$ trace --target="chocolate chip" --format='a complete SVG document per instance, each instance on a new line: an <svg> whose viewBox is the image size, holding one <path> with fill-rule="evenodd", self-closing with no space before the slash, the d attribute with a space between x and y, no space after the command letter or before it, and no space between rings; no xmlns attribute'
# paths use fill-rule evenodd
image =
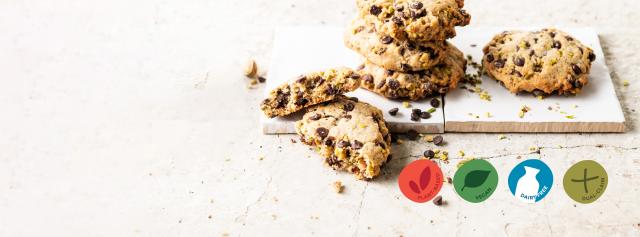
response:
<svg viewBox="0 0 640 237"><path fill-rule="evenodd" d="M315 120L313 121L318 120L321 118L321 115L316 113L316 114L313 115L308 118L311 120Z"/></svg>
<svg viewBox="0 0 640 237"><path fill-rule="evenodd" d="M427 119L431 118L431 114L430 113L425 111L425 112L420 113L420 117L423 119Z"/></svg>
<svg viewBox="0 0 640 237"><path fill-rule="evenodd" d="M443 203L442 197L443 196L439 195L437 196L433 199L433 203L437 206L441 206Z"/></svg>
<svg viewBox="0 0 640 237"><path fill-rule="evenodd" d="M380 82L376 87L376 89L380 89L381 88L385 85L386 81L387 80L381 80Z"/></svg>
<svg viewBox="0 0 640 237"><path fill-rule="evenodd" d="M407 64L402 63L400 66L401 70L407 72L412 70L411 66Z"/></svg>
<svg viewBox="0 0 640 237"><path fill-rule="evenodd" d="M486 61L490 63L494 61L495 58L494 57L492 54L487 54L486 57Z"/></svg>
<svg viewBox="0 0 640 237"><path fill-rule="evenodd" d="M397 112L398 114L399 109L397 108L393 108L389 110L388 113L393 116L396 116Z"/></svg>
<svg viewBox="0 0 640 237"><path fill-rule="evenodd" d="M434 108L438 108L440 105L440 100L436 98L434 98L430 101L430 105Z"/></svg>
<svg viewBox="0 0 640 237"><path fill-rule="evenodd" d="M352 118L352 116L348 114L343 115L341 118L350 119Z"/></svg>
<svg viewBox="0 0 640 237"><path fill-rule="evenodd" d="M362 142L355 140L354 140L351 145L353 149L360 149L362 148L364 144Z"/></svg>
<svg viewBox="0 0 640 237"><path fill-rule="evenodd" d="M410 140L416 140L418 136L418 132L416 130L410 129L409 129L406 134L407 138Z"/></svg>
<svg viewBox="0 0 640 237"><path fill-rule="evenodd" d="M414 121L420 121L420 117L419 114L412 113L411 116L411 120Z"/></svg>
<svg viewBox="0 0 640 237"><path fill-rule="evenodd" d="M442 145L444 140L443 141L443 137L439 135L435 136L433 139L433 143L438 146Z"/></svg>
<svg viewBox="0 0 640 237"><path fill-rule="evenodd" d="M572 68L573 72L577 75L581 74L582 72L581 68L577 65L576 64L572 64Z"/></svg>
<svg viewBox="0 0 640 237"><path fill-rule="evenodd" d="M352 103L346 103L344 106L344 110L347 111L352 111L355 107L356 106Z"/></svg>
<svg viewBox="0 0 640 237"><path fill-rule="evenodd" d="M385 70L386 75L390 76L394 74L395 73L391 70L387 69L388 70Z"/></svg>
<svg viewBox="0 0 640 237"><path fill-rule="evenodd" d="M521 57L516 57L514 60L514 64L517 66L521 67L524 66L525 62L525 59Z"/></svg>
<svg viewBox="0 0 640 237"><path fill-rule="evenodd" d="M258 79L259 82L262 83L266 82L266 78L262 76L259 76Z"/></svg>
<svg viewBox="0 0 640 237"><path fill-rule="evenodd" d="M393 7L395 8L395 10L400 12L404 10L404 6L402 5L397 5Z"/></svg>
<svg viewBox="0 0 640 237"><path fill-rule="evenodd" d="M553 39L556 35L556 33L554 32L549 32L549 34Z"/></svg>
<svg viewBox="0 0 640 237"><path fill-rule="evenodd" d="M381 42L384 44L389 44L393 42L393 38L389 36L385 36L381 38Z"/></svg>
<svg viewBox="0 0 640 237"><path fill-rule="evenodd" d="M398 139L398 138L397 134L392 133L391 136L391 141L392 143L396 143Z"/></svg>
<svg viewBox="0 0 640 237"><path fill-rule="evenodd" d="M340 161L335 155L331 157L326 160L327 164L330 166L340 165Z"/></svg>
<svg viewBox="0 0 640 237"><path fill-rule="evenodd" d="M400 86L399 82L397 80L393 79L389 79L389 88L394 90L399 88Z"/></svg>
<svg viewBox="0 0 640 237"><path fill-rule="evenodd" d="M295 103L296 105L301 106L302 106L308 103L308 100L305 98L298 98Z"/></svg>
<svg viewBox="0 0 640 237"><path fill-rule="evenodd" d="M333 95L337 93L337 91L330 85L328 85L327 90L326 88L325 93L329 95Z"/></svg>
<svg viewBox="0 0 640 237"><path fill-rule="evenodd" d="M420 115L422 111L421 110L416 108L417 109L412 109L412 114L415 114Z"/></svg>
<svg viewBox="0 0 640 237"><path fill-rule="evenodd" d="M329 130L323 127L318 127L316 130L317 135L321 138L323 139L328 135L329 131Z"/></svg>
<svg viewBox="0 0 640 237"><path fill-rule="evenodd" d="M573 41L574 39L570 36L565 36L566 40L569 41Z"/></svg>
<svg viewBox="0 0 640 237"><path fill-rule="evenodd" d="M324 145L329 146L333 146L334 144L334 142L335 138L330 136L329 138L328 136L324 143Z"/></svg>
<svg viewBox="0 0 640 237"><path fill-rule="evenodd" d="M348 99L355 102L358 102L360 100L356 97L349 97Z"/></svg>
<svg viewBox="0 0 640 237"><path fill-rule="evenodd" d="M590 52L588 56L588 59L592 62L596 59L596 55L592 52Z"/></svg>
<svg viewBox="0 0 640 237"><path fill-rule="evenodd" d="M427 150L423 152L424 157L425 157L430 159L435 157L435 152L431 150Z"/></svg>
<svg viewBox="0 0 640 237"><path fill-rule="evenodd" d="M555 41L554 40L553 45L552 47L557 49L561 49L562 45L559 41Z"/></svg>
<svg viewBox="0 0 640 237"><path fill-rule="evenodd" d="M276 108L282 108L286 106L287 103L288 105L289 99L289 94L285 94L279 91L276 97L276 101L277 103Z"/></svg>
<svg viewBox="0 0 640 237"><path fill-rule="evenodd" d="M410 4L410 7L414 9L419 9L423 8L423 4L420 2L414 2Z"/></svg>
<svg viewBox="0 0 640 237"><path fill-rule="evenodd" d="M358 71L359 71L365 68L365 66L366 65L362 64L360 65L355 69Z"/></svg>
<svg viewBox="0 0 640 237"><path fill-rule="evenodd" d="M376 15L379 15L382 11L383 10L379 7L375 5L374 5L372 6L371 6L370 10L370 14L378 16Z"/></svg>
<svg viewBox="0 0 640 237"><path fill-rule="evenodd" d="M402 19L401 19L398 17L394 16L393 18L392 16L392 21L396 24L400 26L404 24L403 23Z"/></svg>
<svg viewBox="0 0 640 237"><path fill-rule="evenodd" d="M360 75L356 73L354 73L350 75L350 78L355 79L359 79L360 77Z"/></svg>
<svg viewBox="0 0 640 237"><path fill-rule="evenodd" d="M306 81L306 76L304 75L300 75L296 80L297 83L304 83L305 79Z"/></svg>
<svg viewBox="0 0 640 237"><path fill-rule="evenodd" d="M543 91L539 90L535 89L537 90L535 90L532 92L534 96L538 97L540 96L544 96L545 94Z"/></svg>
<svg viewBox="0 0 640 237"><path fill-rule="evenodd" d="M337 147L339 148L343 148L351 146L349 145L351 144L347 141L341 140L343 141L338 142Z"/></svg>
<svg viewBox="0 0 640 237"><path fill-rule="evenodd" d="M364 82L369 83L373 83L373 76L369 74L364 74L362 78Z"/></svg>
<svg viewBox="0 0 640 237"><path fill-rule="evenodd" d="M497 68L503 68L505 65L505 60L503 59L499 59L494 62L494 66Z"/></svg>

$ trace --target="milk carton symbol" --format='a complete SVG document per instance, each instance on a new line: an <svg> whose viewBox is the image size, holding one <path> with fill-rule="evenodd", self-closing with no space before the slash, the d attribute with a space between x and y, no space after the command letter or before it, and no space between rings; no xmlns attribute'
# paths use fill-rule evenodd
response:
<svg viewBox="0 0 640 237"><path fill-rule="evenodd" d="M515 196L523 201L527 203L535 203L540 184L536 178L536 176L541 170L532 167L524 166L525 173L518 181L516 187Z"/></svg>

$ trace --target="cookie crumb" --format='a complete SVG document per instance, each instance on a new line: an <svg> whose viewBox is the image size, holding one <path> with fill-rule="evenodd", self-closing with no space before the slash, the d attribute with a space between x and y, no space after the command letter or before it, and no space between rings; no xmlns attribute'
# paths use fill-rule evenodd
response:
<svg viewBox="0 0 640 237"><path fill-rule="evenodd" d="M265 83L266 82L266 78L262 76L259 76L258 78L258 82L261 83Z"/></svg>
<svg viewBox="0 0 640 237"><path fill-rule="evenodd" d="M525 105L523 105L520 110L519 113L519 117L522 118L526 115L525 114L531 110L530 107L529 107Z"/></svg>
<svg viewBox="0 0 640 237"><path fill-rule="evenodd" d="M292 137L291 139L291 143L295 143L294 144L298 142L294 139Z"/></svg>
<svg viewBox="0 0 640 237"><path fill-rule="evenodd" d="M507 138L504 134L500 134L498 137L499 140L503 140Z"/></svg>
<svg viewBox="0 0 640 237"><path fill-rule="evenodd" d="M568 115L566 116L565 117L565 118L569 119L573 119L576 117L572 115Z"/></svg>
<svg viewBox="0 0 640 237"><path fill-rule="evenodd" d="M341 181L335 181L333 184L334 191L337 193L342 193L344 188L344 187Z"/></svg>
<svg viewBox="0 0 640 237"><path fill-rule="evenodd" d="M451 177L447 177L447 181L449 184L453 184L453 181Z"/></svg>
<svg viewBox="0 0 640 237"><path fill-rule="evenodd" d="M631 83L627 80L624 80L623 82L623 86L628 87L630 84Z"/></svg>
<svg viewBox="0 0 640 237"><path fill-rule="evenodd" d="M463 150L459 150L459 155L460 157L464 157L465 155L464 151Z"/></svg>
<svg viewBox="0 0 640 237"><path fill-rule="evenodd" d="M402 104L404 108L410 108L411 106L411 104L407 101L403 101Z"/></svg>
<svg viewBox="0 0 640 237"><path fill-rule="evenodd" d="M433 138L433 143L438 146L443 145L443 143L444 141L442 136L438 135Z"/></svg>
<svg viewBox="0 0 640 237"><path fill-rule="evenodd" d="M425 136L424 135L423 140L429 142L433 142L433 136L429 135Z"/></svg>
<svg viewBox="0 0 640 237"><path fill-rule="evenodd" d="M485 114L486 118L492 118L493 116L490 112L486 112Z"/></svg>
<svg viewBox="0 0 640 237"><path fill-rule="evenodd" d="M245 77L246 76L250 78L254 78L256 76L257 72L257 65L255 61L256 60L250 59L246 64L244 70Z"/></svg>
<svg viewBox="0 0 640 237"><path fill-rule="evenodd" d="M433 200L433 203L437 206L441 206L443 203L443 199L441 195L436 196Z"/></svg>

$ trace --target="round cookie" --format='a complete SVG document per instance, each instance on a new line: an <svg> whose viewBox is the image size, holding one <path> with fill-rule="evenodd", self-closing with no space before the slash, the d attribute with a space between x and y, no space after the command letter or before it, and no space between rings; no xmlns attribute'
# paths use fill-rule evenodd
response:
<svg viewBox="0 0 640 237"><path fill-rule="evenodd" d="M449 38L453 38L456 34L454 27L469 25L471 16L463 9L464 4L464 0L357 0L356 3L360 10L359 18L365 19L369 23L374 23L379 33L383 35L388 35L398 40L411 40L417 42L442 41Z"/></svg>
<svg viewBox="0 0 640 237"><path fill-rule="evenodd" d="M444 56L443 52L446 50L446 42L442 41L437 41L417 44L409 41L403 41L397 40L387 35L381 35L377 33L374 25L357 18L352 23L345 34L344 39L345 45L360 54L373 63L388 69L396 71L417 71L427 69L432 67L441 61Z"/></svg>
<svg viewBox="0 0 640 237"><path fill-rule="evenodd" d="M337 170L344 170L354 173L358 179L370 179L380 174L380 168L387 160L390 154L391 142L391 137L383 117L382 111L369 104L339 95L335 100L310 107L301 120L296 122L296 130L300 137L301 142L318 148L319 153L325 158L325 163Z"/></svg>
<svg viewBox="0 0 640 237"><path fill-rule="evenodd" d="M357 69L358 72L361 76L361 87L389 98L404 98L412 100L418 100L431 95L447 93L451 89L456 89L458 82L465 76L466 62L463 53L454 46L449 44L447 52L444 53L445 57L441 63L427 70L405 73L385 69L370 62L365 62L364 65Z"/></svg>
<svg viewBox="0 0 640 237"><path fill-rule="evenodd" d="M596 59L592 49L591 49L566 33L555 29L544 29L536 32L513 31L506 31L497 35L484 47L483 68L489 75L499 81L513 93L522 92L531 92L537 95L548 94L556 94L563 95L579 93L583 86L587 84L592 61Z"/></svg>

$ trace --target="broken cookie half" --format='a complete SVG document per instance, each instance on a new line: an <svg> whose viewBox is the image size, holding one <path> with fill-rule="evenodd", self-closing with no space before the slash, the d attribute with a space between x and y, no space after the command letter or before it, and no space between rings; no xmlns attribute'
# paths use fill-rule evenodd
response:
<svg viewBox="0 0 640 237"><path fill-rule="evenodd" d="M303 116L302 120L296 122L296 130L302 142L311 146L315 146L328 165L337 170L344 170L354 173L358 179L372 179L380 173L380 168L387 160L390 154L391 137L383 117L382 111L372 105L342 96L338 96L334 101L319 104L309 108L307 113Z"/></svg>
<svg viewBox="0 0 640 237"><path fill-rule="evenodd" d="M341 67L320 72L314 72L305 74L300 76L293 81L285 83L272 90L267 97L261 104L261 109L267 117L284 116L313 105L331 100L342 94L356 90L359 86L360 82L360 76L351 69L345 67Z"/></svg>

